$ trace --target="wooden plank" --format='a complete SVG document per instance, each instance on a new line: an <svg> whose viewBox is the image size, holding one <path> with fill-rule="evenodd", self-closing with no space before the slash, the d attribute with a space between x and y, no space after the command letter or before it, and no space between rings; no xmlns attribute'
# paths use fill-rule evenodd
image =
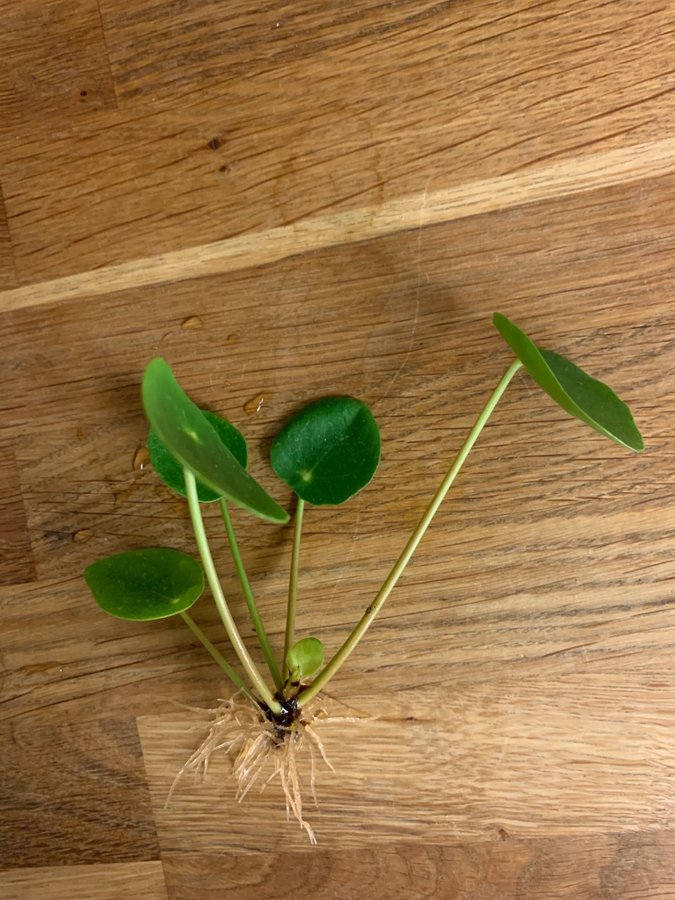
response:
<svg viewBox="0 0 675 900"><path fill-rule="evenodd" d="M574 660L574 673L550 678L527 676L517 664L506 668L483 662L484 679L457 683L445 673L458 651L450 645L426 660L428 683L420 682L419 665L398 673L399 686L375 693L371 687L345 693L339 682L332 687L346 707L330 706L335 715L369 715L375 718L315 725L334 773L328 771L315 754L318 809L311 800L311 755L307 743L298 754L298 767L304 793L304 813L320 844L336 850L371 847L404 841L439 845L497 838L501 830L519 840L543 836L582 836L624 831L645 831L668 827L675 795L664 722L675 710L675 689L665 684L651 689L643 678L606 676L572 647L559 652ZM236 800L230 760L224 750L211 756L205 783L195 783L191 775L179 783L167 808L166 801L177 773L206 734L204 715L168 712L139 719L139 729L162 850L176 848L193 853L292 853L310 849L307 837L294 820L288 823L279 778L263 789L255 787L240 805ZM399 645L400 659L413 661L424 650L418 634L416 645L401 626L381 629L378 647ZM360 672L362 681L378 684L377 662ZM448 632L437 619L421 627L440 635ZM491 632L474 620L473 632ZM272 759L260 779L273 775ZM530 642L524 654L536 653Z"/></svg>
<svg viewBox="0 0 675 900"><path fill-rule="evenodd" d="M3 28L0 37L0 117L3 134L10 135L23 124L35 132L35 144L50 145L41 126L50 119L54 123L81 120L93 111L114 107L116 103L114 89L97 0L48 0L41 2L23 0L19 3L3 3Z"/></svg>
<svg viewBox="0 0 675 900"><path fill-rule="evenodd" d="M14 453L10 446L0 444L0 584L13 584L36 580L35 568L21 491L20 479Z"/></svg>
<svg viewBox="0 0 675 900"><path fill-rule="evenodd" d="M133 719L111 719L51 726L11 724L0 728L4 777L0 789L3 813L0 823L0 869L26 867L91 863L152 861L158 857L157 835L148 800L148 794L135 724ZM32 663L33 668L48 668L59 664L44 657Z"/></svg>
<svg viewBox="0 0 675 900"><path fill-rule="evenodd" d="M673 8L653 0L594 4L580 12L574 0L553 0L543 9L539 0L519 0L518 6L481 0L469 5L401 0L392 4L368 4L348 13L333 4L320 11L293 4L271 12L248 0L224 6L208 0L179 8L136 0L132 11L103 3L103 21L122 107L63 123L48 145L33 128L0 140L4 184L19 279L30 283L292 224L323 213L381 208L401 198L420 197L441 190L459 189L463 184L500 184L495 179L542 165L630 147L651 147L668 138L674 114L669 63Z"/></svg>
<svg viewBox="0 0 675 900"><path fill-rule="evenodd" d="M0 871L0 889L4 900L72 900L77 897L89 900L154 900L165 900L167 896L162 865L159 861L151 862L89 865L83 866L59 866Z"/></svg>
<svg viewBox="0 0 675 900"><path fill-rule="evenodd" d="M176 849L165 861L170 896L190 900L231 894L243 900L264 900L305 895L343 900L360 900L364 895L375 900L389 900L393 895L401 900L476 898L483 900L590 900L661 900L675 891L675 839L671 831L542 840L514 840L504 831L494 841L459 845L449 841L438 847L425 842L365 847L350 851L318 847L307 853L251 854L188 854Z"/></svg>
<svg viewBox="0 0 675 900"><path fill-rule="evenodd" d="M675 169L675 139L665 140L546 165L527 172L506 175L449 189L405 197L381 205L308 218L293 224L119 264L14 289L2 293L2 306L8 310L106 294L132 287L148 286L241 270L254 265L265 265L305 253L341 244L350 244L432 224L447 222L480 214L624 184L672 173Z"/></svg>

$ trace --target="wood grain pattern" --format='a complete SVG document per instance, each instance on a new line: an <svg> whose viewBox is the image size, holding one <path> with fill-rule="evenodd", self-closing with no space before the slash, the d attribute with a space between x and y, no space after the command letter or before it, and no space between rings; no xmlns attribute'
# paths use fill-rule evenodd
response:
<svg viewBox="0 0 675 900"><path fill-rule="evenodd" d="M0 894L14 898L165 897L170 900L388 897L489 900L662 900L675 894L673 535L675 164L671 6L654 0L581 4L566 0L360 3L149 2L20 0L3 6L0 75L0 374L0 581L1 749ZM215 756L205 785L185 779L166 808L168 787L200 737L200 708L229 692L218 670L180 621L131 624L102 615L87 592L82 569L101 554L152 544L195 550L184 501L171 497L137 456L147 434L137 388L148 358L164 355L195 400L228 416L248 437L252 472L285 504L266 462L270 440L290 412L310 397L343 392L369 401L382 428L384 453L376 480L343 509L307 510L301 569L299 631L318 634L333 652L373 596L510 356L488 321L497 308L613 386L633 406L648 449L633 457L560 414L523 374L516 378L381 617L330 687L331 694L369 719L321 727L336 774L317 770L316 849L286 817L277 785L235 803L227 757ZM236 529L272 645L281 649L290 533L236 513ZM208 517L226 591L247 634L245 611L217 523ZM207 597L193 609L197 621L230 659L217 615Z"/></svg>
<svg viewBox="0 0 675 900"><path fill-rule="evenodd" d="M159 861L151 862L108 864L92 864L84 866L62 866L0 871L0 889L5 900L70 900L74 897L85 897L89 900L154 900L163 900L167 898L162 865Z"/></svg>
<svg viewBox="0 0 675 900"><path fill-rule="evenodd" d="M0 6L5 26L0 37L0 117L4 134L12 134L14 129L28 126L45 145L51 143L43 129L45 120L57 123L58 119L75 121L93 111L116 106L115 95L97 0L48 0L41 2L30 0L14 3L4 1Z"/></svg>
<svg viewBox="0 0 675 900"><path fill-rule="evenodd" d="M455 220L501 209L515 207L672 173L675 168L675 140L665 140L546 165L525 173L508 174L488 181L474 182L454 188L405 197L375 206L309 218L294 224L133 261L61 278L5 292L4 303L7 310L66 300L103 295L121 290L240 270L255 264L262 265L338 244L354 243L405 230Z"/></svg>
<svg viewBox="0 0 675 900"><path fill-rule="evenodd" d="M75 119L47 142L32 127L1 129L2 177L19 279L30 283L293 223L324 212L376 207L400 198L491 179L548 163L668 139L673 99L670 57L673 9L655 0L634 0L595 4L580 13L574 0L520 0L515 8L499 10L488 0L463 5L413 0L367 5L349 13L334 3L317 12L296 1L272 11L248 0L161 5L136 1L133 14L111 3L102 5L103 26L121 107Z"/></svg>
<svg viewBox="0 0 675 900"><path fill-rule="evenodd" d="M326 851L318 848L301 856L301 865L289 865L286 855L247 855L171 853L165 864L169 888L173 895L187 900L222 897L224 891L245 900L271 895L279 900L291 900L300 892L333 900L359 900L365 894L375 900L389 900L393 885L400 900L435 900L439 898L475 898L479 900L555 900L639 900L669 897L675 888L674 837L672 832L542 840L514 840L503 829L494 841L464 845L394 844L348 851Z"/></svg>
<svg viewBox="0 0 675 900"><path fill-rule="evenodd" d="M659 714L673 715L675 691L665 688L655 689L650 702L644 699L645 677L611 678L603 675L571 647L559 652L576 657L577 674L548 679L529 674L526 683L517 664L487 684L453 686L443 674L421 691L416 670L409 675L416 687L377 696L339 692L357 711L379 717L374 721L316 726L336 775L317 764L318 809L314 811L309 790L311 757L307 751L300 770L308 793L306 815L322 845L328 839L333 850L355 850L396 841L421 841L439 847L449 840L454 842L496 839L500 829L520 840L539 834L569 836L666 828L675 798L668 740L663 739ZM139 727L162 847L201 852L308 852L306 834L294 823L286 824L282 790L275 781L261 794L255 788L240 807L233 798L229 759L212 757L206 783L194 786L189 778L179 785L167 810L164 806L174 777L203 735L203 720L192 714L141 717ZM402 643L401 658L413 659L404 629L384 626L383 644ZM592 691L583 686L587 678L593 684ZM270 824L262 834L260 821Z"/></svg>
<svg viewBox="0 0 675 900"><path fill-rule="evenodd" d="M28 533L18 468L12 447L0 445L0 584L17 584L35 579L35 568L30 540Z"/></svg>
<svg viewBox="0 0 675 900"><path fill-rule="evenodd" d="M16 283L16 277L10 236L2 189L2 185L0 182L0 289L5 290L14 287Z"/></svg>
<svg viewBox="0 0 675 900"><path fill-rule="evenodd" d="M0 867L4 869L74 863L140 861L153 860L158 854L157 836L148 805L148 794L134 721L107 718L93 722L54 726L10 724L1 729L3 775L0 801L3 811L0 827ZM33 664L35 668L58 669L58 662L39 656Z"/></svg>

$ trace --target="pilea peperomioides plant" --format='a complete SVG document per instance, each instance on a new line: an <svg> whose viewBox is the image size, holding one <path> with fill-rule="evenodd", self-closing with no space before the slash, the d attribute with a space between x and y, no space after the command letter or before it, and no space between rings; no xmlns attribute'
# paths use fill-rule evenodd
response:
<svg viewBox="0 0 675 900"><path fill-rule="evenodd" d="M145 370L142 389L143 402L150 425L148 446L154 470L171 489L186 497L202 564L176 549L151 548L121 553L97 561L87 568L84 577L101 609L127 620L151 620L179 615L229 678L251 716L250 726L269 748L282 748L302 739L304 730L323 748L311 728L311 705L362 639L395 586L499 400L517 371L523 366L539 386L567 412L633 452L643 450L643 441L628 407L606 385L590 377L563 356L539 347L507 317L495 312L493 323L516 356L492 393L443 480L376 595L340 648L325 665L322 641L312 636L295 641L297 587L304 505L340 505L370 482L380 460L380 438L377 424L365 403L349 397L327 397L311 403L287 423L271 445L271 464L275 472L297 494L283 655L277 659L262 623L235 537L229 507L230 502L271 523L285 524L290 517L247 472L247 447L241 433L222 417L199 409L183 392L164 359L154 359ZM232 559L271 680L266 680L249 651L231 613L214 564L202 516L204 504L218 504L225 528ZM240 667L237 671L208 639L188 613L207 583ZM262 767L261 741L247 741L245 735L219 741L239 750L240 793L244 794ZM294 751L286 763L275 762L291 810L313 837L303 818L296 774L283 768L294 764ZM208 740L189 762L204 763L217 742ZM220 737L241 720L235 716L222 716ZM255 758L248 756L251 744L256 747Z"/></svg>

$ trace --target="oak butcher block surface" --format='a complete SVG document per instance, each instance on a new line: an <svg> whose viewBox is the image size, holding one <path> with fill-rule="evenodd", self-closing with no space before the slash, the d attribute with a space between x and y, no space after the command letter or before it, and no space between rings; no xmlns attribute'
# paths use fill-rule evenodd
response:
<svg viewBox="0 0 675 900"><path fill-rule="evenodd" d="M0 896L14 900L371 898L375 900L664 900L675 897L675 156L674 5L663 0L416 0L253 3L249 0L0 0L0 745ZM166 803L174 778L204 735L205 710L232 694L221 673L178 617L147 625L109 618L94 605L81 573L98 556L149 545L196 550L185 502L167 492L147 463L139 383L148 359L163 355L195 401L231 419L248 437L251 472L290 510L293 498L269 470L269 444L292 410L325 393L355 395L370 404L382 431L382 461L375 480L345 506L306 510L299 585L298 634L320 636L332 654L371 601L511 356L489 321L497 309L610 385L630 404L647 443L644 454L625 451L563 414L522 372L516 376L380 617L327 690L338 720L315 726L334 772L315 754L316 806L311 795L309 754L299 760L316 847L287 813L276 781L237 802L228 754L214 753L204 782L184 776ZM273 527L236 509L233 522L274 650L282 649L292 526ZM248 636L244 604L215 518L208 514L214 549L235 616ZM231 662L235 662L208 594L193 609L194 619Z"/></svg>

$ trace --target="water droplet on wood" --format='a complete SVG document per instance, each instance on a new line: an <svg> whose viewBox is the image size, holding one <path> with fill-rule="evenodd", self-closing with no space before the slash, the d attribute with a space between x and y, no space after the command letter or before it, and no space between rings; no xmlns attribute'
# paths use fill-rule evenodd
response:
<svg viewBox="0 0 675 900"><path fill-rule="evenodd" d="M91 530L87 529L80 529L73 533L72 538L73 542L83 542L89 539L92 534Z"/></svg>
<svg viewBox="0 0 675 900"><path fill-rule="evenodd" d="M181 326L184 330L192 330L199 329L203 327L203 320L198 315L192 315L187 317L182 321Z"/></svg>
<svg viewBox="0 0 675 900"><path fill-rule="evenodd" d="M243 409L247 415L252 415L259 412L264 403L264 398L263 394L257 394L245 403Z"/></svg>
<svg viewBox="0 0 675 900"><path fill-rule="evenodd" d="M134 471L138 471L143 472L148 467L150 460L149 452L145 446L141 445L137 449L134 454L132 466Z"/></svg>

